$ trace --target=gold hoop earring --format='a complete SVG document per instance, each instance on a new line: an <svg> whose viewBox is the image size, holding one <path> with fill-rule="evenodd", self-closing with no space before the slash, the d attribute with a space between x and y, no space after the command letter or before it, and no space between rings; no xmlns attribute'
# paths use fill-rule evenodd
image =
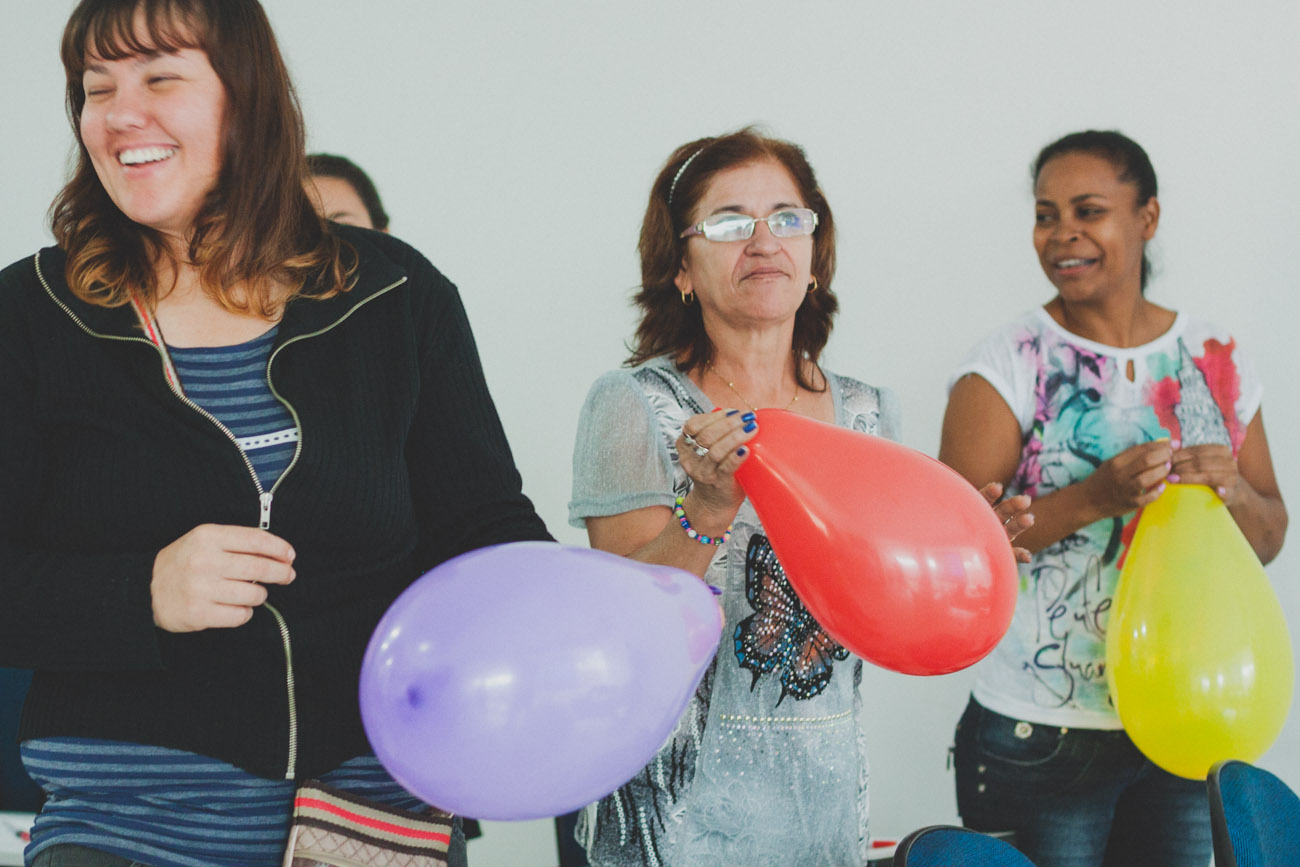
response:
<svg viewBox="0 0 1300 867"><path fill-rule="evenodd" d="M811 294L816 291L818 287L818 283L817 279L814 274L811 283L807 289L807 293Z"/></svg>
<svg viewBox="0 0 1300 867"><path fill-rule="evenodd" d="M694 302L695 295L693 291L691 292L680 292L683 305L690 307Z"/></svg>

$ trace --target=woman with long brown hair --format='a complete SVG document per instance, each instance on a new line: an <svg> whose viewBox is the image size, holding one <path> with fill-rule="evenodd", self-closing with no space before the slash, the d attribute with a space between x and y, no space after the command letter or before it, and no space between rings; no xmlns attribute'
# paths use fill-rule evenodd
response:
<svg viewBox="0 0 1300 867"><path fill-rule="evenodd" d="M413 249L384 235L332 225L318 217L307 194L302 116L269 24L257 0L82 0L62 38L68 107L79 150L75 174L53 206L54 246L0 271L0 577L0 663L36 670L22 725L24 764L50 796L33 829L29 863L280 864L296 779L315 778L389 806L417 805L373 758L362 727L355 688L365 643L386 606L419 574L453 555L487 544L549 537L521 488L455 288ZM463 843L452 834L450 858L463 857Z"/></svg>

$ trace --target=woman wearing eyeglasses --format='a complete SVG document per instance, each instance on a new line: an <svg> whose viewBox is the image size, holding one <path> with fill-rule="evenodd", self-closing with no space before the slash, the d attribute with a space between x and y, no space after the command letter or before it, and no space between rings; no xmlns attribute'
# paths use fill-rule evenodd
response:
<svg viewBox="0 0 1300 867"><path fill-rule="evenodd" d="M1215 489L1263 563L1278 554L1288 518L1275 477L1261 413L1262 386L1231 335L1209 323L1155 304L1144 295L1149 271L1145 245L1155 236L1160 216L1155 170L1143 148L1118 132L1087 131L1068 135L1041 150L1034 167L1036 253L1055 295L978 345L953 378L939 457L970 479L1000 479L1015 493L1032 495L1037 523L1021 540L1035 555L1024 570L1015 619L1006 637L980 666L972 698L957 730L955 753L958 806L965 824L978 829L1016 831L1016 843L1039 867L1088 867L1135 864L1203 867L1210 858L1211 838L1204 782L1173 776L1143 758L1124 731L1109 694L1104 639L1119 573L1142 507L1156 499L1168 483L1201 484Z"/></svg>
<svg viewBox="0 0 1300 867"><path fill-rule="evenodd" d="M640 236L642 287L635 299L642 313L629 366L597 380L580 415L570 522L587 530L592 547L693 571L719 590L725 623L721 648L672 737L644 770L615 793L584 811L578 831L592 865L862 865L867 857L867 773L859 685L862 663L821 630L794 593L733 473L746 458L758 408L779 408L874 435L897 436L898 407L891 393L818 366L838 304L831 287L835 266L835 225L831 210L800 147L747 130L691 142L675 151L654 181Z"/></svg>

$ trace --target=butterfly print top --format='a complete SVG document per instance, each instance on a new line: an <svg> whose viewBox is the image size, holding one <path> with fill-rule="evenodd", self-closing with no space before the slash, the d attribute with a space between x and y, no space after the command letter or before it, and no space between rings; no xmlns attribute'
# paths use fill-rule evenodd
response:
<svg viewBox="0 0 1300 867"><path fill-rule="evenodd" d="M725 624L718 654L670 738L652 762L627 785L585 811L578 827L592 865L855 865L865 864L867 833L867 767L860 686L862 662L826 635L793 591L749 502L737 513L730 542L718 549L705 580L721 589ZM715 409L711 401L669 360L660 358L633 369L610 372L596 381L581 412L575 455L570 521L580 528L587 517L612 515L653 505L667 506L690 490L690 481L676 461L675 442L687 417ZM897 438L898 408L891 392L827 373L838 424L870 434Z"/></svg>
<svg viewBox="0 0 1300 867"><path fill-rule="evenodd" d="M1231 336L1208 323L1180 314L1167 332L1148 344L1129 348L1110 347L1069 333L1040 308L1027 313L980 344L952 377L976 373L996 388L1018 420L1023 435L1020 462L1006 493L1041 496L1083 480L1103 462L1134 445L1162 438L1180 439L1185 446L1215 443L1238 449L1262 399L1261 384ZM974 696L985 707L1013 718L1073 728L1117 729L1122 726L1110 701L1105 660L1105 639L1113 593L1139 515L1135 512L1091 524L1040 550L1021 570L1021 590L1011 629L992 654L979 664Z"/></svg>

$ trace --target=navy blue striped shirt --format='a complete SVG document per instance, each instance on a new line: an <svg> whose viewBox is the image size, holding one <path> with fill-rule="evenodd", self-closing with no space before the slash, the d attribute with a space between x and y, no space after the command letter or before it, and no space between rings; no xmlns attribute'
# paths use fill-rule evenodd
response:
<svg viewBox="0 0 1300 867"><path fill-rule="evenodd" d="M24 742L21 748L24 767L49 796L35 821L25 855L28 864L41 851L55 844L75 844L161 867L206 867L213 865L278 867L282 861L291 819L295 782L264 779L218 760L183 751L145 745L81 738L44 738ZM329 784L377 802L409 810L421 810L422 802L395 783L374 755L355 758L320 778Z"/></svg>
<svg viewBox="0 0 1300 867"><path fill-rule="evenodd" d="M299 433L288 408L272 394L267 375L268 360L278 329L277 325L261 336L245 343L225 347L167 348L187 397L217 419L235 436L257 475L263 490L269 490L290 463L296 450Z"/></svg>
<svg viewBox="0 0 1300 867"><path fill-rule="evenodd" d="M264 779L219 760L179 750L139 744L84 738L44 738L25 741L20 748L25 769L49 796L35 821L25 857L29 863L42 850L56 844L75 844L164 867L203 867L207 865L280 865L291 820L294 782ZM263 490L269 490L292 461L299 434L288 408L273 395L265 372L278 327L251 341L229 347L168 348L186 396L230 430L250 461ZM421 809L422 803L396 783L373 755L353 759L321 778L324 782L375 801L405 809Z"/></svg>

